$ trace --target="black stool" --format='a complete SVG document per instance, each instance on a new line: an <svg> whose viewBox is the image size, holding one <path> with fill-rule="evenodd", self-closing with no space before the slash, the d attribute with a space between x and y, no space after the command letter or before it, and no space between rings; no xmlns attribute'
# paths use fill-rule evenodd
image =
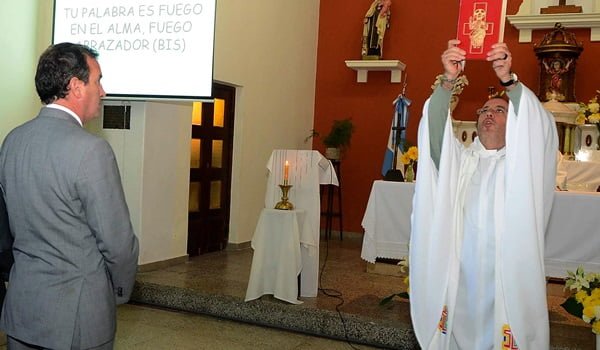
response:
<svg viewBox="0 0 600 350"><path fill-rule="evenodd" d="M343 240L343 228L342 224L343 220L342 215L342 187L341 166L341 162L338 160L331 160L339 182L339 187L331 184L327 185L321 185L321 208L325 208L320 214L325 217L325 235L327 239L331 239L332 224L335 217L339 218L339 226L340 240ZM326 205L323 205L323 193L326 189ZM337 211L334 211L334 202L337 202ZM334 191L337 191L337 201L335 197Z"/></svg>

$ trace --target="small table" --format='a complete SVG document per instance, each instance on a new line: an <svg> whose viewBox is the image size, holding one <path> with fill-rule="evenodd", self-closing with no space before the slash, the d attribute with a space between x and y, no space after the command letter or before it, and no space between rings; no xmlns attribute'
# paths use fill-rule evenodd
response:
<svg viewBox="0 0 600 350"><path fill-rule="evenodd" d="M245 301L255 300L265 294L271 294L276 298L294 304L300 304L303 302L298 299L298 277L302 269L301 245L302 241L301 235L306 215L305 210L281 210L264 208L261 213L251 244L254 252L248 286Z"/></svg>
<svg viewBox="0 0 600 350"><path fill-rule="evenodd" d="M283 183L285 160L289 161L289 184L293 185L288 194L289 200L298 209L306 210L306 216L300 235L302 265L301 284L301 297L316 297L318 293L320 222L321 216L319 190L319 184L331 184L338 185L338 180L331 161L322 156L318 151L308 150L274 150L267 164L269 172L265 198L265 208L273 208L281 199L281 190L278 185Z"/></svg>

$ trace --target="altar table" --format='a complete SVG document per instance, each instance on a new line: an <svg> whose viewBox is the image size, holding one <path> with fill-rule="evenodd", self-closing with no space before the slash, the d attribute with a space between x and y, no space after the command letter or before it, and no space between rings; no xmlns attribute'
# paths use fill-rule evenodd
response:
<svg viewBox="0 0 600 350"><path fill-rule="evenodd" d="M275 298L295 304L303 303L298 300L298 277L302 269L301 244L316 245L312 237L303 237L301 232L309 232L302 229L307 215L304 210L281 210L264 208L261 213L251 244L254 250L249 281L245 301L255 300L265 294L272 294Z"/></svg>
<svg viewBox="0 0 600 350"><path fill-rule="evenodd" d="M569 190L573 189L577 190L579 188L583 189L586 188L589 190L594 191L600 186L600 163L591 161L585 162L579 161L563 160L558 163L558 169L563 172L566 176L565 182Z"/></svg>
<svg viewBox="0 0 600 350"><path fill-rule="evenodd" d="M600 193L590 192L555 192L554 204L545 238L545 263L546 275L552 277L566 277L566 270L574 271L581 264L586 271L593 271L600 272ZM376 257L395 259L399 259L408 255L408 245L410 234L410 217L412 210L412 199L414 192L414 183L392 182L378 180L374 182L362 223L365 232L363 242L361 258L374 264Z"/></svg>

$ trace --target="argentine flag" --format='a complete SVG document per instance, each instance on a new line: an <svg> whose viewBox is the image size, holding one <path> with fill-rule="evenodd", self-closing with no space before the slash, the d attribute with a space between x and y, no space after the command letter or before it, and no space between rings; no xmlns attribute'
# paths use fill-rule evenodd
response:
<svg viewBox="0 0 600 350"><path fill-rule="evenodd" d="M408 108L412 102L401 93L394 102L394 115L392 121L388 142L384 157L382 168L382 175L385 176L388 171L394 167L394 147L398 147L398 156L401 155L404 149L404 145L409 113L408 112Z"/></svg>

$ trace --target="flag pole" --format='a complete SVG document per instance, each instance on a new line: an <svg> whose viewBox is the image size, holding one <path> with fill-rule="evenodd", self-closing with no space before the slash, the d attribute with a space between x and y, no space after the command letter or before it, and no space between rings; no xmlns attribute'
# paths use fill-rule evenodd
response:
<svg viewBox="0 0 600 350"><path fill-rule="evenodd" d="M392 165L391 169L387 171L383 180L400 182L404 181L403 172L397 168L398 166L397 162L398 150L404 147L406 135L406 128L408 120L408 105L410 105L410 101L405 96L407 81L407 77L406 73L401 94L393 101L394 107L394 122L392 126L392 134L393 154Z"/></svg>

